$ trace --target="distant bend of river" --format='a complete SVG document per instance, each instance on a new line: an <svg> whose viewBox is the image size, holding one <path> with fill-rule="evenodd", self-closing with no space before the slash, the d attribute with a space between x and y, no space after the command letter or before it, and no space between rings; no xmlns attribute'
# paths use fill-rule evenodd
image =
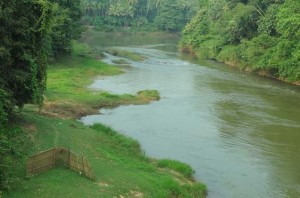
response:
<svg viewBox="0 0 300 198"><path fill-rule="evenodd" d="M110 126L126 135L137 139L148 156L159 158L168 158L175 159L188 163L196 172L195 177L208 185L209 193L208 197L215 198L295 198L300 197L300 91L299 87L242 72L224 65L212 62L196 60L191 56L177 53L176 47L178 38L172 35L151 36L147 35L127 36L116 34L93 33L86 36L85 42L96 48L115 47L143 54L148 59L140 62L129 61L131 65L124 74L118 76L97 78L90 87L91 89L104 90L114 93L135 93L140 90L155 89L161 93L161 100L147 105L135 105L123 106L113 109L101 109L101 114L83 117L81 120L85 125L100 122ZM114 59L120 59L109 55L103 60L109 63Z"/></svg>

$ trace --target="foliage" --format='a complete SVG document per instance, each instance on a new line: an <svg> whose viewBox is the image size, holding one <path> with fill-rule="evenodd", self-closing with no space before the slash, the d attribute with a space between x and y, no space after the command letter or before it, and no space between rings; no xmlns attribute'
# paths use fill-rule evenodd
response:
<svg viewBox="0 0 300 198"><path fill-rule="evenodd" d="M13 0L11 1L3 1L1 8L0 17L1 24L5 24L0 27L0 65L0 76L3 88L6 92L10 94L12 102L20 107L24 106L24 103L33 102L41 105L43 99L42 95L45 88L46 72L46 53L44 43L49 33L49 29L51 26L52 17L47 13L51 12L51 5L45 1L19 1Z"/></svg>
<svg viewBox="0 0 300 198"><path fill-rule="evenodd" d="M271 76L293 82L300 80L300 61L299 57L300 51L299 43L300 35L300 2L291 0L250 0L246 1L242 0L223 0L219 1L207 0L201 0L198 12L185 28L183 32L184 36L180 44L182 49L196 52L200 55L206 58L214 59L243 68L247 68L256 71L264 70Z"/></svg>
<svg viewBox="0 0 300 198"><path fill-rule="evenodd" d="M80 0L69 1L61 0L1 0L0 3L0 97L0 128L1 132L0 147L1 156L0 167L0 171L1 175L0 180L1 185L0 188L7 187L5 182L10 175L8 173L4 175L8 165L13 162L15 149L13 145L18 145L17 139L14 135L15 128L8 126L9 116L15 106L18 106L21 110L25 104L30 103L36 104L41 108L43 104L44 96L44 92L46 88L46 69L50 54L56 55L60 53L70 52L71 44L71 40L80 36L80 29L79 20L81 15L80 8Z"/></svg>
<svg viewBox="0 0 300 198"><path fill-rule="evenodd" d="M184 17L184 12L182 11L180 6L178 2L171 0L164 0L166 1L162 1L160 5L160 8L154 20L155 23L158 28L158 29L171 32L175 32L178 31L183 28L185 16Z"/></svg>
<svg viewBox="0 0 300 198"><path fill-rule="evenodd" d="M55 58L56 57L62 55L71 53L71 43L73 39L78 39L81 33L81 24L80 26L81 13L80 0L64 1L66 0L48 0L53 3L53 10L54 20L51 35L51 45L52 49L51 51Z"/></svg>
<svg viewBox="0 0 300 198"><path fill-rule="evenodd" d="M9 97L10 108L6 105L5 110L7 114L16 105L21 109L25 103L35 103L41 105L43 102L43 95L46 85L46 67L48 56L51 53L55 55L65 52L70 52L72 39L76 38L80 35L79 20L81 15L80 10L80 4L79 0L74 1L42 0L2 0L0 6L1 6L0 19L1 24L0 31L0 66L1 95L5 94L7 102Z"/></svg>
<svg viewBox="0 0 300 198"><path fill-rule="evenodd" d="M190 20L195 13L198 6L198 0L174 0L176 1L168 0L81 0L85 15L83 19L86 24L98 26L101 30L112 31L116 26L127 27L138 27L140 28L145 27L152 30L177 31L181 30L184 25Z"/></svg>
<svg viewBox="0 0 300 198"><path fill-rule="evenodd" d="M17 160L21 162L24 158L23 159L24 154L25 156L24 147L26 141L26 144L30 145L30 141L28 140L28 136L24 135L22 130L20 128L14 127L1 127L0 130L0 162L1 160L0 167L0 189L6 189L6 190L11 188L11 184L18 180L19 175L17 164L14 162L17 161Z"/></svg>
<svg viewBox="0 0 300 198"><path fill-rule="evenodd" d="M0 87L0 126L5 126L8 120L8 112L10 112L13 107L11 101L10 102L11 97L9 97L8 93L2 89Z"/></svg>

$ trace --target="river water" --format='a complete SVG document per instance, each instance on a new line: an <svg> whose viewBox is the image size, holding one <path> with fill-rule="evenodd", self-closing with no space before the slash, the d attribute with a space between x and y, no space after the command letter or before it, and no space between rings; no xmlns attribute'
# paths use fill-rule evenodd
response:
<svg viewBox="0 0 300 198"><path fill-rule="evenodd" d="M103 90L118 94L129 93L133 94L140 90L155 89L161 93L161 100L147 105L135 105L123 106L113 109L102 109L101 114L88 116L81 119L84 124L91 124L100 122L110 126L124 134L138 140L146 154L151 157L176 159L189 164L196 171L195 178L207 184L209 191L208 197L215 198L275 198L288 197L293 198L300 197L300 91L299 87L294 86L240 71L218 63L198 60L189 55L179 54L176 49L178 38L170 35L152 36L147 35L132 36L128 35L95 33L86 36L86 42L96 48L115 47L140 53L147 57L146 61L136 62L130 61L131 67L126 69L126 73L118 76L97 78L89 88ZM104 61L109 63L118 57L108 56Z"/></svg>

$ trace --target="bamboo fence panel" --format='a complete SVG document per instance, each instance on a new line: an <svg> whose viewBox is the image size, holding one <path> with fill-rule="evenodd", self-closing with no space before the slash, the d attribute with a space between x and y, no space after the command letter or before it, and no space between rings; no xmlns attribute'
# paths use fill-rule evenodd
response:
<svg viewBox="0 0 300 198"><path fill-rule="evenodd" d="M43 172L53 167L54 167L55 163L54 154L55 156L55 148L48 150L40 153L36 155L32 156L28 159L27 168L27 175L30 176Z"/></svg>
<svg viewBox="0 0 300 198"><path fill-rule="evenodd" d="M61 165L69 167L72 170L79 173L81 175L83 175L90 179L94 180L96 178L95 177L89 162L83 155L79 155L73 152L66 148L53 148L48 150L29 157L27 165L27 174L28 176L32 176L41 173L50 169L56 166L61 166Z"/></svg>

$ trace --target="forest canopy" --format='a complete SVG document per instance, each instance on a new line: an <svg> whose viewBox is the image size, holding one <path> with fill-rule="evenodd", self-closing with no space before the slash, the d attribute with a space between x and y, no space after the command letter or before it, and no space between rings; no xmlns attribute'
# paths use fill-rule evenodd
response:
<svg viewBox="0 0 300 198"><path fill-rule="evenodd" d="M193 52L205 58L213 59L254 71L263 72L270 76L293 82L300 81L300 1L290 0L200 0L200 8L195 16L184 29L181 44L181 49Z"/></svg>
<svg viewBox="0 0 300 198"><path fill-rule="evenodd" d="M110 31L117 27L136 27L140 29L142 28L154 31L158 30L175 32L173 31L181 31L186 24L196 13L199 4L198 0L82 0L82 3L84 11L84 20L85 24L96 26L103 30Z"/></svg>

